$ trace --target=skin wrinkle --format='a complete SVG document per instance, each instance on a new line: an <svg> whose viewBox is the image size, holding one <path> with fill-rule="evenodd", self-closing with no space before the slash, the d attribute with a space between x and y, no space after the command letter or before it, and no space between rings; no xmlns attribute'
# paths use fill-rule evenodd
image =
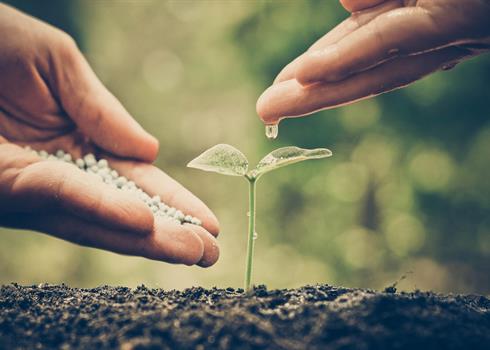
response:
<svg viewBox="0 0 490 350"><path fill-rule="evenodd" d="M10 99L8 101L6 96L0 95L0 110L4 111L13 117L21 120L25 123L36 128L51 129L58 129L63 128L69 125L68 121L61 121L57 116L53 117L50 113L43 108L40 114L38 110L35 115L24 107L21 103L16 103ZM32 84L27 85L34 86L38 89L44 87L48 93L49 92L49 88L44 82L38 71L29 66L29 72L25 73L33 76ZM41 84L37 84L36 80L41 81ZM44 94L41 90L42 96ZM28 118L22 117L24 115Z"/></svg>
<svg viewBox="0 0 490 350"><path fill-rule="evenodd" d="M42 107L47 109L43 114L51 115L48 110L53 109L51 112L56 115L59 111L56 101L52 98L51 91L49 86L43 78L40 71L37 67L30 67L31 71L32 78L35 83L36 88L42 95L46 96L50 96L49 101L51 106L45 106L44 103ZM35 116L32 112L25 111L21 109L26 114L33 119L40 117L36 110ZM60 121L58 118L50 118L48 123L52 123L52 119L55 123ZM46 123L46 120L42 120L43 123ZM36 63L34 61L34 66Z"/></svg>
<svg viewBox="0 0 490 350"><path fill-rule="evenodd" d="M13 117L25 124L32 127L39 129L46 129L53 128L52 126L44 127L44 120L38 123L35 117L33 121L32 114L30 118L25 118L19 117L23 114L30 115L30 113L26 113L21 106L17 105L13 106L0 95L0 111ZM22 113L14 113L14 111L19 111ZM58 128L58 126L55 127Z"/></svg>
<svg viewBox="0 0 490 350"><path fill-rule="evenodd" d="M48 124L49 125L37 125L31 121L34 118L25 119L11 113L2 107L0 105L0 113L4 114L6 117L15 119L16 121L25 125L31 128L42 131L44 130L53 131L63 131L67 130L69 126L73 125L74 124L62 125L57 125L53 126Z"/></svg>
<svg viewBox="0 0 490 350"><path fill-rule="evenodd" d="M373 23L373 27L370 33L372 35L377 38L378 41L380 46L385 47L387 46L385 38L383 34L383 30L380 28L381 22L375 18L369 23ZM389 49L396 49L397 53L394 57L396 57L400 55L400 48L398 47L394 47ZM381 62L383 61L383 60L379 60L378 62L373 63L373 65L377 65ZM386 60L394 59L393 58L393 56L389 57L384 60ZM397 10L392 10L395 11ZM368 66L367 69L369 68Z"/></svg>
<svg viewBox="0 0 490 350"><path fill-rule="evenodd" d="M49 130L43 131L35 128L28 125L23 125L22 121L16 119L12 117L8 117L0 111L0 119L2 122L0 125L0 130L6 137L7 135L9 141L14 142L45 142L53 139L62 135L60 131L54 130ZM19 128L23 128L24 132L19 136L18 133Z"/></svg>
<svg viewBox="0 0 490 350"><path fill-rule="evenodd" d="M346 20L348 20L354 24L352 27L353 28L349 28L350 32L352 32L358 29L362 26L366 24L367 23L362 23L362 21L361 21L364 17L359 13L355 14L353 14ZM340 41L343 37L338 40ZM370 21L369 19L368 23Z"/></svg>
<svg viewBox="0 0 490 350"><path fill-rule="evenodd" d="M46 57L47 63L46 72L48 72L47 76L43 76L44 80L48 83L46 83L49 88L52 95L58 106L62 106L62 103L60 95L60 83L56 68L57 66L55 62L55 54L52 50L46 49L44 57ZM68 117L65 112L66 118L71 121L69 122L74 122ZM65 111L61 108L63 112Z"/></svg>
<svg viewBox="0 0 490 350"><path fill-rule="evenodd" d="M427 53L435 51L449 47L456 47L459 45L463 45L468 43L468 40L463 38L459 40L456 36L451 38L448 38L446 42L441 42L441 45L434 45L427 49L407 54L407 56L410 56ZM432 23L432 27L436 33L440 34L440 29L444 24L439 20L439 16L436 16L433 10L426 9L421 7L413 8L413 11L417 10L418 11L423 11L429 21L430 20Z"/></svg>
<svg viewBox="0 0 490 350"><path fill-rule="evenodd" d="M25 100L21 99L18 104L10 99L8 101L5 96L0 95L1 101L1 106L10 114L15 115L19 118L25 120L22 116L24 115L29 118L29 123L38 127L43 127L47 124L51 126L53 122L58 123L60 119L56 118L52 118L50 114L46 109L51 109L54 114L57 107L54 102L47 105L43 103L38 105L36 111L36 115L25 108L24 103ZM49 88L45 84L38 70L37 70L31 65L17 59L19 63L17 65L22 71L20 75L24 77L30 77L23 83L32 88L38 89L41 96L49 96ZM51 102L51 101L48 97L48 101ZM27 98L32 97L28 95ZM40 108L41 113L38 112ZM41 118L44 116L48 118ZM29 93L30 90L26 91ZM37 102L36 99L33 100Z"/></svg>
<svg viewBox="0 0 490 350"><path fill-rule="evenodd" d="M63 89L58 85L56 90L60 93L61 98L60 99L62 108L66 111L70 111L71 116L76 124L80 127L80 122L77 117L84 114L80 114L84 109L90 98L91 91L86 84L79 84L71 78L76 75L71 73L78 70L74 67L78 66L77 65L76 61L80 59L76 53L70 52L78 49L72 40L72 45L69 40L65 45L61 45L62 53L57 55L53 55L53 61L60 59L55 64L56 67L62 67L59 69L55 69L56 80L59 85L62 81L64 86ZM67 104L74 102L72 96L77 96L75 105L72 110Z"/></svg>
<svg viewBox="0 0 490 350"><path fill-rule="evenodd" d="M389 54L389 56L383 59L379 59L375 62L361 69L357 70L351 70L345 74L341 78L343 79L333 80L336 81L341 80L346 78L354 74L363 72L373 68L383 63L385 63L396 58L403 56L400 51L400 47L393 47L388 50L396 50L394 54ZM371 34L376 37L377 37L382 46L387 46L382 44L386 42L382 33L383 31L379 29L380 21L375 18L368 23L370 24L372 23L374 27L371 31Z"/></svg>
<svg viewBox="0 0 490 350"><path fill-rule="evenodd" d="M380 59L371 65L367 66L361 70L351 72L356 73L368 70L382 63L385 63L395 58L401 57L405 57L411 55L416 55L422 53L428 52L436 50L432 48L427 50L414 52L406 51L399 47L390 47L394 45L386 45L387 42L383 34L385 31L382 27L383 24L381 20L376 18L372 21L374 28L370 33L377 38L380 47L386 47L390 46L387 52L388 55L391 49L395 49L396 52L383 59ZM394 17L399 16L407 16L407 8L401 8L399 9L395 9L390 12L386 14L386 18ZM409 9L415 12L421 12L425 15L427 15L428 11L424 9L418 8ZM412 16L415 14L411 14Z"/></svg>
<svg viewBox="0 0 490 350"><path fill-rule="evenodd" d="M46 74L44 69L38 69L42 67L38 67L37 71L39 75L39 77L43 84L49 92L54 101L56 106L61 106L59 96L55 88L53 87L57 85L49 81L55 78L56 74L51 74L53 67L52 61L50 52L47 56L48 58L48 70L49 74ZM61 124L63 120L66 120L66 123L75 124L67 116L64 110L58 108L58 115L63 117L62 119L56 118ZM39 60L41 60L37 58L35 62L36 66L40 65ZM54 77L51 79L48 77Z"/></svg>

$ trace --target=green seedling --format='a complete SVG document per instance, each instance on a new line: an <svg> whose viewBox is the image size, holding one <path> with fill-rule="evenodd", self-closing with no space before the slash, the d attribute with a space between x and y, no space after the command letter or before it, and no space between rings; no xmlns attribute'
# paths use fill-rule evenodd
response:
<svg viewBox="0 0 490 350"><path fill-rule="evenodd" d="M209 149L188 163L189 167L231 176L241 176L247 179L249 184L249 217L248 238L246 262L245 287L247 291L251 289L251 282L253 261L254 245L257 235L255 231L256 207L256 185L257 181L263 174L281 167L306 160L330 157L333 153L329 150L324 148L312 149L304 149L292 146L277 149L265 156L254 169L248 170L248 161L244 154L237 149L227 144L219 144Z"/></svg>

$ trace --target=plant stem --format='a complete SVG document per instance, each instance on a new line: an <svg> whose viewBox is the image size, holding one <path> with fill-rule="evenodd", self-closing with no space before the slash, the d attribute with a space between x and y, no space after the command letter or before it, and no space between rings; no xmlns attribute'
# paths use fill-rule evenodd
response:
<svg viewBox="0 0 490 350"><path fill-rule="evenodd" d="M251 289L251 279L253 263L253 259L255 238L254 239L255 233L255 201L256 183L256 179L252 178L246 178L249 182L249 216L248 237L247 252L246 263L245 286L245 290L248 291Z"/></svg>

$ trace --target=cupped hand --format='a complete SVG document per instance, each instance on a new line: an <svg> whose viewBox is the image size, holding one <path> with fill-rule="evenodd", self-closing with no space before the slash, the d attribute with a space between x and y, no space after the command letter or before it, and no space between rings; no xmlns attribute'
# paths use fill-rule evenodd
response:
<svg viewBox="0 0 490 350"><path fill-rule="evenodd" d="M76 243L122 253L175 263L194 264L205 267L215 263L220 253L215 239L220 229L216 217L201 201L173 179L151 164L158 152L158 142L140 126L97 78L71 38L59 30L0 3L0 119L0 225L40 231ZM149 208L136 195L108 187L94 175L87 173L68 163L45 160L23 146L52 153L61 148L76 158L90 152L107 159L111 167L135 182L150 195L159 195L165 203L202 220L202 226L187 224L182 225L154 216Z"/></svg>
<svg viewBox="0 0 490 350"><path fill-rule="evenodd" d="M490 46L490 2L481 0L340 0L344 6L352 15L329 32L281 71L272 85L260 97L257 103L257 112L265 124L276 124L283 118L303 116L319 110L336 107L373 96L405 86L435 71L449 69L459 62L489 50Z"/></svg>

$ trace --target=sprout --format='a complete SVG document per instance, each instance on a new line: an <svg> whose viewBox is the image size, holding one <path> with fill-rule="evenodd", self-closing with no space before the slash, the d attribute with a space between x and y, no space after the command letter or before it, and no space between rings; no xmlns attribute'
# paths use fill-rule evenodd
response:
<svg viewBox="0 0 490 350"><path fill-rule="evenodd" d="M255 219L256 215L255 206L256 182L263 174L287 165L310 159L317 159L329 157L333 154L329 149L321 148L308 150L292 146L277 149L265 156L258 164L255 169L248 170L248 161L244 154L232 146L225 144L219 144L209 149L188 163L189 167L231 176L243 176L249 181L249 220L248 239L246 263L245 284L245 289L250 291L253 260L254 243L257 236L255 229Z"/></svg>

